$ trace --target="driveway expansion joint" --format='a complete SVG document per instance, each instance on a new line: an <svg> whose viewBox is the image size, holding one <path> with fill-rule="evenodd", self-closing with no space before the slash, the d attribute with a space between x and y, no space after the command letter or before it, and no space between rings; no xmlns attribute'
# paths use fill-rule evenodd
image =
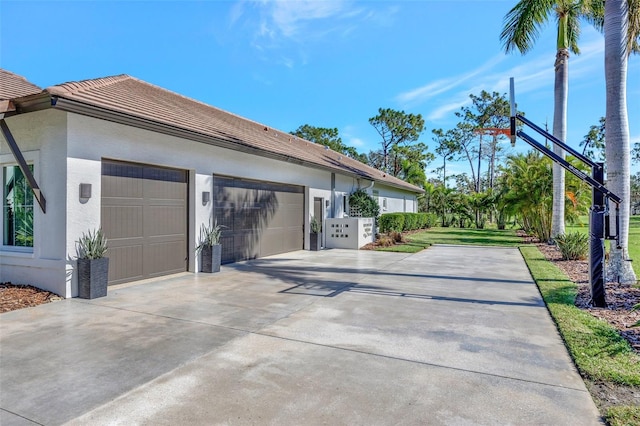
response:
<svg viewBox="0 0 640 426"><path fill-rule="evenodd" d="M365 355L420 365L457 371L475 374L507 380L511 380L526 383L581 392L589 394L587 390L555 384L497 374L445 365L398 357L360 350L302 340L265 333L259 332L249 332L251 334L299 343L312 345L326 348L350 352Z"/></svg>

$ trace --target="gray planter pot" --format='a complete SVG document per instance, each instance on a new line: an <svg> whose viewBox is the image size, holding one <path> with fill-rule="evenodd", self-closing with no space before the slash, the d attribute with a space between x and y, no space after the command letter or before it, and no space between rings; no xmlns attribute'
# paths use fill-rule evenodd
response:
<svg viewBox="0 0 640 426"><path fill-rule="evenodd" d="M78 297L86 299L92 299L107 296L108 272L109 258L101 258L99 259L77 259L78 286Z"/></svg>
<svg viewBox="0 0 640 426"><path fill-rule="evenodd" d="M310 236L310 250L313 251L317 251L321 250L322 234L323 233L311 233Z"/></svg>
<svg viewBox="0 0 640 426"><path fill-rule="evenodd" d="M201 251L201 272L209 273L218 272L220 271L221 259L221 254L222 248L220 244L216 245L210 246L202 246Z"/></svg>

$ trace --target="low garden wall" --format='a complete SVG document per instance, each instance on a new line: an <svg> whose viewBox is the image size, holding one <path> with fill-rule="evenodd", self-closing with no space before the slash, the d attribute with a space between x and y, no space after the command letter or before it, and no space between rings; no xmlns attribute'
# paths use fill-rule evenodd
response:
<svg viewBox="0 0 640 426"><path fill-rule="evenodd" d="M325 244L326 248L358 249L363 246L374 241L375 237L374 227L375 223L374 218L330 218L325 220L325 225L324 230L325 234Z"/></svg>

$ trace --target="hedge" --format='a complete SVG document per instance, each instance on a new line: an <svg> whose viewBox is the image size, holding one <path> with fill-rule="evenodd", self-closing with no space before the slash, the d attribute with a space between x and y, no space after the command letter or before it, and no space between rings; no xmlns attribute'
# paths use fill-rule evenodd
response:
<svg viewBox="0 0 640 426"><path fill-rule="evenodd" d="M388 213L380 215L379 224L379 230L384 233L389 232L400 232L404 230L405 217L403 213Z"/></svg>
<svg viewBox="0 0 640 426"><path fill-rule="evenodd" d="M426 213L387 213L381 215L379 221L379 232L383 233L390 232L397 232L428 228L429 228L435 224L436 218L434 214Z"/></svg>

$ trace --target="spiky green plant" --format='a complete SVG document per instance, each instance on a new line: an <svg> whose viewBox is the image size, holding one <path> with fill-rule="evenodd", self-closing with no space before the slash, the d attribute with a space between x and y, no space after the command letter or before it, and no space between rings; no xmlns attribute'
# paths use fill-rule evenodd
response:
<svg viewBox="0 0 640 426"><path fill-rule="evenodd" d="M199 244L196 248L197 251L201 251L203 247L208 246L212 246L220 244L220 240L222 232L223 225L219 225L216 220L213 224L208 225L204 224L201 226Z"/></svg>
<svg viewBox="0 0 640 426"><path fill-rule="evenodd" d="M555 241L562 254L563 260L582 260L586 258L589 245L589 236L580 232L571 232L556 236Z"/></svg>
<svg viewBox="0 0 640 426"><path fill-rule="evenodd" d="M76 243L77 257L80 259L98 259L104 257L107 251L107 243L108 241L100 227L96 230L88 230L87 233L83 233L79 240Z"/></svg>

